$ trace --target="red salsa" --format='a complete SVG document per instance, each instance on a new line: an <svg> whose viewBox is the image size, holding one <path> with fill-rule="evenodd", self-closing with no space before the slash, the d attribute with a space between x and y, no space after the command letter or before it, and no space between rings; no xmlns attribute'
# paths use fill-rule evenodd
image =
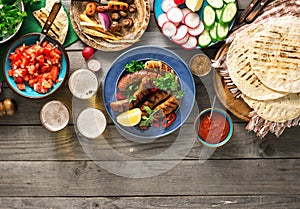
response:
<svg viewBox="0 0 300 209"><path fill-rule="evenodd" d="M213 113L211 118L209 118L210 116L210 112L208 112L201 116L198 129L198 133L201 138L205 141L211 144L215 144L219 143L224 140L227 136L229 132L229 123L225 116L220 113L216 112Z"/></svg>

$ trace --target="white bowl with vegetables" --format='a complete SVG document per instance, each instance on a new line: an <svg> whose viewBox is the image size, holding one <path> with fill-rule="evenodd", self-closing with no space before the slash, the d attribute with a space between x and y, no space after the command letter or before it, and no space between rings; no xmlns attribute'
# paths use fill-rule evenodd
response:
<svg viewBox="0 0 300 209"><path fill-rule="evenodd" d="M0 8L0 17L1 21L0 26L0 44L5 42L9 40L16 35L16 34L20 29L22 25L24 17L26 16L24 5L23 1L19 0L3 0L5 1L1 1Z"/></svg>
<svg viewBox="0 0 300 209"><path fill-rule="evenodd" d="M237 0L163 0L155 0L154 5L154 10L156 22L163 34L175 43L181 45L184 49L205 48L211 46L225 39L228 35L230 30L234 24L238 6L237 5Z"/></svg>

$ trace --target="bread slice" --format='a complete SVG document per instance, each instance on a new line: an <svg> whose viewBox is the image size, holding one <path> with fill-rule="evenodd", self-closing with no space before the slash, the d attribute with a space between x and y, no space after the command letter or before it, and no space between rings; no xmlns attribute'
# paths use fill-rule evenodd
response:
<svg viewBox="0 0 300 209"><path fill-rule="evenodd" d="M63 44L66 38L68 30L69 25L68 21L68 17L62 6L57 16L52 25L50 31L49 29L48 35L60 42L62 44ZM33 12L34 17L36 18L42 27L43 27L45 23L56 0L47 0L45 8L42 8Z"/></svg>

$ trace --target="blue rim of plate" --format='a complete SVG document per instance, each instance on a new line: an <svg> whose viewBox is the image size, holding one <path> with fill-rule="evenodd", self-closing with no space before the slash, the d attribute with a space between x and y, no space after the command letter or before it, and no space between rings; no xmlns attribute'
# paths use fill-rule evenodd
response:
<svg viewBox="0 0 300 209"><path fill-rule="evenodd" d="M39 99L47 97L51 95L59 89L67 79L69 71L69 60L68 55L64 48L60 43L49 36L46 36L45 40L49 41L50 42L56 46L58 46L58 48L62 53L62 60L60 72L58 76L59 83L54 83L54 85L47 93L43 94L37 92L26 83L25 82L26 89L23 91L18 89L16 83L15 83L13 78L8 75L8 70L11 68L10 63L9 56L13 51L14 53L15 49L24 44L29 45L35 44L39 39L41 34L39 33L30 33L25 35L24 35L17 39L7 48L3 57L3 61L2 66L3 74L6 82L13 91L22 96L27 98L34 99Z"/></svg>
<svg viewBox="0 0 300 209"><path fill-rule="evenodd" d="M158 24L157 20L159 16L160 15L165 12L161 9L161 5L164 0L154 0L154 2L153 6L155 22L156 22L157 26L162 33L161 28ZM205 0L203 0L203 3L199 11L195 13L198 13L200 17L200 20L203 21L203 11L205 6L208 5L207 1ZM219 41L215 41L217 42L211 42L208 46L201 48L198 44L196 48L201 49L207 48L215 45L221 42ZM230 31L235 23L237 15L236 15L234 19L233 19L229 25L229 31ZM186 6L187 5L183 4L178 7L180 8L185 8ZM235 0L235 2L238 8L238 0ZM197 37L199 37L198 35ZM179 43L178 45L180 45Z"/></svg>
<svg viewBox="0 0 300 209"><path fill-rule="evenodd" d="M150 139L162 137L167 135L178 129L186 120L189 116L193 108L195 99L195 85L193 77L187 65L178 55L171 51L161 47L149 46L140 46L127 51L120 55L111 65L104 79L103 84L103 100L107 111L110 117L113 121L116 126L126 133L132 136L140 138ZM118 114L111 110L109 104L114 101L116 101L117 84L121 77L125 72L125 65L130 63L133 60L144 61L149 59L159 60L164 62L173 68L173 69L179 78L181 87L185 94L180 104L179 108L177 108L176 113L177 116L175 121L166 129L162 128L155 128L151 127L146 130L142 130L135 126L133 127L124 127L117 123L116 118Z"/></svg>

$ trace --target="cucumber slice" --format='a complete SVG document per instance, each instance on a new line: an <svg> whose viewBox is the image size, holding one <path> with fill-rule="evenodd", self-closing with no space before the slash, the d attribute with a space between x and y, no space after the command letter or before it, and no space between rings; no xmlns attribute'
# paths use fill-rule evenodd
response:
<svg viewBox="0 0 300 209"><path fill-rule="evenodd" d="M209 29L209 28L213 27L216 17L216 15L214 9L210 6L208 5L204 8L203 13L203 22L205 26L205 28Z"/></svg>
<svg viewBox="0 0 300 209"><path fill-rule="evenodd" d="M217 33L216 31L217 36L217 40L219 41L223 41L227 36L229 31L229 27L227 23L227 25L223 25L219 23L217 23Z"/></svg>
<svg viewBox="0 0 300 209"><path fill-rule="evenodd" d="M214 25L209 32L209 34L211 38L211 39L213 42L217 41L217 24L216 21Z"/></svg>
<svg viewBox="0 0 300 209"><path fill-rule="evenodd" d="M218 9L222 8L224 3L223 4L223 0L207 0L207 3L212 7L216 9Z"/></svg>
<svg viewBox="0 0 300 209"><path fill-rule="evenodd" d="M220 20L223 10L221 9L216 9L215 12L216 12L216 16L217 20Z"/></svg>
<svg viewBox="0 0 300 209"><path fill-rule="evenodd" d="M235 3L230 3L226 5L223 10L220 21L223 24L227 24L231 22L234 18L237 12L237 7Z"/></svg>
<svg viewBox="0 0 300 209"><path fill-rule="evenodd" d="M226 4L230 3L234 3L236 1L234 0L223 0Z"/></svg>
<svg viewBox="0 0 300 209"><path fill-rule="evenodd" d="M198 39L198 43L201 48L203 48L207 46L211 43L211 38L209 34L208 30L204 30L204 32L200 35Z"/></svg>

